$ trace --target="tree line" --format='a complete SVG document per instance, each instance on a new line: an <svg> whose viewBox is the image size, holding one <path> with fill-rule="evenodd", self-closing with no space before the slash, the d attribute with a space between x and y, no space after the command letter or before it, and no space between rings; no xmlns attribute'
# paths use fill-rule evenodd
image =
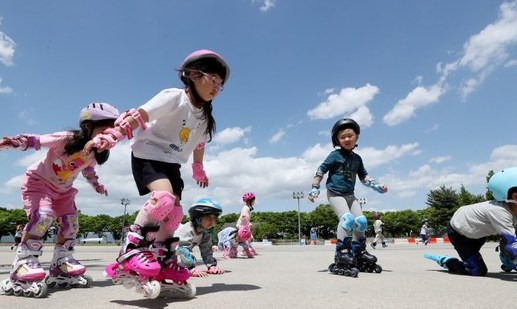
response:
<svg viewBox="0 0 517 309"><path fill-rule="evenodd" d="M485 195L473 195L462 186L458 192L451 188L443 186L428 193L426 202L427 208L420 210L406 210L381 212L381 220L385 223L384 234L388 237L414 237L418 236L423 219L429 219L429 225L434 231L434 236L441 236L446 234L446 226L452 215L460 206L472 204L493 199L491 192L487 191ZM254 212L252 216L252 231L256 240L266 239L273 240L293 240L298 239L298 211L286 211L284 212ZM135 221L137 212L123 216L112 217L104 214L92 216L79 212L80 229L77 238L86 237L87 232L92 232L101 238L107 233L111 233L115 240L120 240L124 227ZM336 237L336 230L338 219L329 204L321 204L312 211L300 213L301 237L308 239L312 227L317 229L319 239L332 239ZM16 224L27 224L27 218L23 209L8 209L0 207L0 236L14 235ZM220 217L215 228L215 234L226 226L235 225L240 214L232 213ZM365 211L364 213L368 220L367 236L373 236L373 211ZM188 222L188 217L184 216L182 223ZM493 173L491 171L487 177L487 181Z"/></svg>

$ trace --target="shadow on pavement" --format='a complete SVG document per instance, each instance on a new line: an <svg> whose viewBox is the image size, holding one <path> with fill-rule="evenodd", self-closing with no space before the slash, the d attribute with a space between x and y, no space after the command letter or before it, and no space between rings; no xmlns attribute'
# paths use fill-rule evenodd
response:
<svg viewBox="0 0 517 309"><path fill-rule="evenodd" d="M224 291L244 291L260 289L261 287L255 285L243 284L232 284L216 283L209 287L197 287L197 291L196 296Z"/></svg>

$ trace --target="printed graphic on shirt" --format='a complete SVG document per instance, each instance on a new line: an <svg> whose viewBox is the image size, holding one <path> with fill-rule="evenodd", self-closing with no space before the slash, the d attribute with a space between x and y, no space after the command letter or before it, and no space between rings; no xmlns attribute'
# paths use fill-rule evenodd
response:
<svg viewBox="0 0 517 309"><path fill-rule="evenodd" d="M336 173L343 176L343 177L349 181L353 181L355 180L357 176L357 172L359 168L359 164L360 163L355 160L345 160L340 165L337 170Z"/></svg>
<svg viewBox="0 0 517 309"><path fill-rule="evenodd" d="M85 164L88 160L87 157L83 156L80 151L68 157L68 159L64 162L60 157L53 161L52 167L56 177L53 177L52 181L59 183L64 183L68 182L73 179L77 176L76 170L81 169Z"/></svg>

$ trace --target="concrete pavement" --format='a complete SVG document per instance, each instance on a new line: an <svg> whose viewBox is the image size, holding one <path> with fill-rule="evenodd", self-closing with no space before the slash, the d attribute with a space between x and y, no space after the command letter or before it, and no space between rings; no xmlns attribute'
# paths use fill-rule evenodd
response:
<svg viewBox="0 0 517 309"><path fill-rule="evenodd" d="M49 289L49 296L40 299L0 295L1 308L154 308L222 308L226 309L281 308L404 308L516 308L514 299L517 277L517 272L507 273L501 271L498 255L495 251L496 243L487 243L481 251L489 269L487 277L471 277L448 274L432 261L422 258L424 253L457 255L450 244L421 245L395 244L387 248L369 249L369 252L377 256L383 269L382 273L360 273L358 278L345 277L327 274L327 266L331 263L334 246L255 246L259 254L255 259L240 258L232 260L224 260L220 252L215 253L220 267L226 270L225 274L189 279L197 288L197 296L192 299L146 299L132 289L128 290L121 286L116 286L102 275L104 267L116 258L119 247L78 245L75 257L87 267L87 273L95 279L91 288L61 289ZM6 279L15 253L6 246L0 246L0 280ZM46 269L52 254L52 246L46 246L41 260Z"/></svg>

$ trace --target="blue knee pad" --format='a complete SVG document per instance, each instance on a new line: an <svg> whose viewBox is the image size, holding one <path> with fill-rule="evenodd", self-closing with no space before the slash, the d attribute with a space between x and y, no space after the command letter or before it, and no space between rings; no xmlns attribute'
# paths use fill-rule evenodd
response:
<svg viewBox="0 0 517 309"><path fill-rule="evenodd" d="M355 225L356 230L360 232L365 232L367 228L367 220L365 216L364 215L360 215L362 216L359 216L354 219Z"/></svg>
<svg viewBox="0 0 517 309"><path fill-rule="evenodd" d="M475 276L482 276L486 275L487 271L487 267L480 253L476 253L476 254L468 258L464 263L466 269L469 273L470 275Z"/></svg>
<svg viewBox="0 0 517 309"><path fill-rule="evenodd" d="M342 215L341 219L343 222L341 225L342 228L348 231L350 231L353 229L354 223L354 218L352 214L350 213L346 213Z"/></svg>
<svg viewBox="0 0 517 309"><path fill-rule="evenodd" d="M58 234L58 236L62 237L64 239L75 239L77 233L79 229L78 216L77 214L69 214L57 218L57 221L59 225Z"/></svg>

